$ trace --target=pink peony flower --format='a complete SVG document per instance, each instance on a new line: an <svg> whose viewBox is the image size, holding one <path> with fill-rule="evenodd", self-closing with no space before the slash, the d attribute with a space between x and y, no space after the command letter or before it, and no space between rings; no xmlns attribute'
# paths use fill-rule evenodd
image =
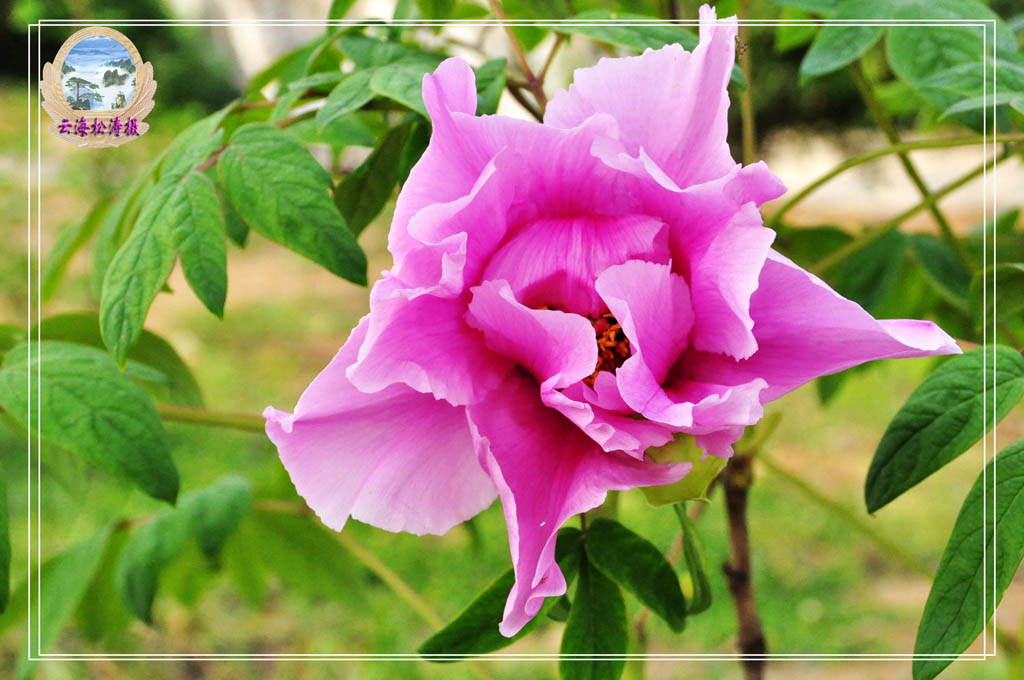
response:
<svg viewBox="0 0 1024 680"><path fill-rule="evenodd" d="M542 124L497 116L476 117L474 74L464 60L448 59L423 80L423 99L434 125L430 144L400 193L388 241L395 265L372 288L370 309L333 360L302 395L293 414L266 409L267 429L297 490L327 526L340 531L350 516L386 530L441 534L501 498L516 578L499 630L511 637L539 611L544 598L565 593L566 583L554 557L556 531L569 517L601 505L608 491L676 482L691 464L658 464L645 458L645 449L665 444L681 433L691 435L706 453L726 457L745 427L761 419L764 404L812 379L870 360L959 352L952 339L929 321L877 320L771 248L775 233L764 227L757 207L785 191L763 162L741 168L727 148L727 87L734 59L736 19L717 21L712 8L701 8L700 42L691 54L675 44L631 58L603 59L595 67L577 70L573 86L554 95Z"/></svg>

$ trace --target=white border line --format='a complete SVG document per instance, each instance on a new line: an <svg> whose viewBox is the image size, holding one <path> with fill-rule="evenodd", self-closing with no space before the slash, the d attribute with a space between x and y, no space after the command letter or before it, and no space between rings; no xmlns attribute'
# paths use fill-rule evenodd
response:
<svg viewBox="0 0 1024 680"><path fill-rule="evenodd" d="M987 617L982 635L984 647L982 654L813 654L791 653L751 654L603 654L582 655L494 653L482 656L434 654L223 654L201 653L159 654L119 654L42 653L32 656L32 511L32 442L29 436L28 449L28 622L28 661L102 658L116 660L414 660L431 659L556 660L564 658L583 659L641 659L655 661L749 659L827 661L851 660L862 661L885 661L921 659L984 660L996 656L996 651L988 652ZM550 27L564 24L584 26L627 26L658 25L699 26L699 20L563 20L559 21L485 20L419 21L278 20L139 20L95 21L43 19L28 25L28 100L31 108L32 74L32 28L36 27L36 68L41 69L41 29L44 25L56 27L95 26L129 26L133 27L258 25L263 26L365 26L398 25L403 27L460 25L473 26L531 26ZM990 24L995 35L996 19L858 20L806 19L802 20L738 20L739 24L751 26L804 25L904 26L909 27L944 25L983 28L983 71L987 70L987 37ZM41 225L42 221L41 180L41 94L37 84L42 73L37 73L36 139L37 247L37 285L41 286ZM29 110L28 167L28 273L29 291L28 322L32 327L31 250L32 246L31 223L32 114ZM37 547L41 546L41 437L37 435ZM983 120L983 223L987 223L988 193L986 156L988 111ZM983 504L983 614L987 612L987 550L984 544L988 503ZM997 149L995 123L996 108L995 97L996 39L993 43L993 154ZM983 498L987 499L987 428L983 433ZM37 562L36 596L41 599L41 559ZM41 406L41 363L37 363L37 403ZM986 355L983 351L983 389L987 393ZM996 204L996 168L993 164L993 210ZM987 286L983 283L983 315L987 314ZM39 615L37 623L37 648L41 643L41 619ZM987 259L987 243L983 235L983 270ZM42 318L40 298L36 311L37 327ZM987 101L987 81L983 76L983 101ZM983 346L987 345L987 321L983 326ZM993 228L993 265L996 260L996 242ZM993 590L993 635L995 631L995 594ZM987 400L983 400L983 427L986 420ZM995 303L995 280L993 276L992 293ZM996 546L994 525L992 549ZM31 373L29 369L29 391L31 395ZM29 342L29 363L31 367L31 346ZM31 430L31 405L28 424ZM37 343L42 337L37 329ZM996 435L993 426L993 446Z"/></svg>

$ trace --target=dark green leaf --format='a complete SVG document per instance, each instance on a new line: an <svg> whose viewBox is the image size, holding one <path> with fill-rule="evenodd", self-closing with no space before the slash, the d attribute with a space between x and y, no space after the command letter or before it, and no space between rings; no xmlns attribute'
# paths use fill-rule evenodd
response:
<svg viewBox="0 0 1024 680"><path fill-rule="evenodd" d="M624 600L618 586L590 564L585 556L580 559L578 581L568 621L564 630L560 650L559 670L562 680L618 680L621 676L626 662L622 659L602 659L573 658L569 655L626 654L628 645L627 623Z"/></svg>
<svg viewBox="0 0 1024 680"><path fill-rule="evenodd" d="M392 100L424 116L428 115L421 95L423 76L433 70L435 65L429 62L418 61L409 63L401 62L377 69L373 74L369 84L371 90L376 94Z"/></svg>
<svg viewBox="0 0 1024 680"><path fill-rule="evenodd" d="M774 247L804 267L812 267L829 255L851 241L853 237L841 228L831 226L789 228L780 226Z"/></svg>
<svg viewBox="0 0 1024 680"><path fill-rule="evenodd" d="M419 647L418 653L422 655L441 655L458 654L478 655L501 649L530 632L557 603L557 598L549 598L541 610L521 631L511 638L504 637L498 629L509 593L515 581L514 571L510 569L500 577L479 595L453 620ZM580 552L581 532L574 528L564 528L559 531L556 546L556 557L568 584L575 571Z"/></svg>
<svg viewBox="0 0 1024 680"><path fill-rule="evenodd" d="M176 196L177 203L171 206L171 230L174 246L180 255L183 271L189 285L206 308L217 316L222 318L227 289L227 267L225 237L225 220L214 184L207 175L193 170L184 176Z"/></svg>
<svg viewBox="0 0 1024 680"><path fill-rule="evenodd" d="M548 610L547 615L551 620L557 621L563 623L567 621L571 608L571 603L568 597L563 595L556 600L552 607Z"/></svg>
<svg viewBox="0 0 1024 680"><path fill-rule="evenodd" d="M684 562L689 575L692 588L692 592L687 604L687 614L692 615L701 613L710 607L712 599L711 589L706 570L706 562L703 548L696 525L686 513L686 505L681 503L674 506L676 513L681 525Z"/></svg>
<svg viewBox="0 0 1024 680"><path fill-rule="evenodd" d="M50 299L60 283L70 261L75 254L95 233L105 213L111 202L109 198L101 198L93 206L85 217L62 231L46 259L43 265L41 273L41 296L43 300Z"/></svg>
<svg viewBox="0 0 1024 680"><path fill-rule="evenodd" d="M946 243L934 236L927 234L915 234L910 239L912 252L931 286L945 299L957 307L966 311L970 280L970 275L961 263L957 256Z"/></svg>
<svg viewBox="0 0 1024 680"><path fill-rule="evenodd" d="M907 243L906 236L898 231L891 231L869 245L852 253L831 268L826 274L836 291L842 295L859 303L869 312L875 312L897 283L906 251Z"/></svg>
<svg viewBox="0 0 1024 680"><path fill-rule="evenodd" d="M851 24L831 24L824 26L815 38L800 66L800 74L801 82L830 73L850 64L858 58L879 40L885 29L884 25L863 23L859 25ZM887 0L845 0L835 10L831 18L854 21L868 19L890 19L892 3Z"/></svg>
<svg viewBox="0 0 1024 680"><path fill-rule="evenodd" d="M679 26L668 23L649 23L642 25L593 24L587 25L567 23L556 25L555 30L560 33L582 35L596 41L608 43L637 52L642 52L648 48L657 49L667 44L678 43L685 49L692 50L698 43L698 37L692 32ZM583 21L620 20L626 22L651 19L645 16L602 9L593 9L574 15L573 19ZM739 67L734 67L730 81L743 89L746 85Z"/></svg>
<svg viewBox="0 0 1024 680"><path fill-rule="evenodd" d="M372 221L388 201L399 178L403 151L410 137L412 130L411 123L395 127L388 133L370 156L358 167L338 183L334 193L334 202L346 221L350 230L357 235Z"/></svg>
<svg viewBox="0 0 1024 680"><path fill-rule="evenodd" d="M961 509L944 552L919 625L914 654L959 655L978 637L1004 594L1024 556L1024 439L1010 445L990 461L971 489ZM913 677L917 680L931 680L950 664L952 659L918 657L913 662Z"/></svg>
<svg viewBox="0 0 1024 680"><path fill-rule="evenodd" d="M484 115L494 114L497 110L501 94L506 84L506 62L504 58L490 60L475 69L477 94L477 115Z"/></svg>
<svg viewBox="0 0 1024 680"><path fill-rule="evenodd" d="M250 483L244 478L237 476L226 476L200 492L183 497L181 504L181 511L188 513L193 532L201 550L209 559L216 561L229 536L234 532L242 518L248 510L252 501L252 492Z"/></svg>
<svg viewBox="0 0 1024 680"><path fill-rule="evenodd" d="M941 365L914 391L889 425L877 449L867 476L865 495L868 511L873 513L964 452L975 443L1019 401L1024 393L1024 360L1019 352L1004 346L989 346L984 354L980 348L953 358Z"/></svg>
<svg viewBox="0 0 1024 680"><path fill-rule="evenodd" d="M152 623L152 606L161 572L180 552L188 535L189 527L186 514L172 510L167 511L135 530L122 551L117 570L117 588L126 607L134 616L147 623Z"/></svg>
<svg viewBox="0 0 1024 680"><path fill-rule="evenodd" d="M815 380L815 384L819 401L823 405L827 405L838 393L852 371L848 370L837 373L820 377Z"/></svg>
<svg viewBox="0 0 1024 680"><path fill-rule="evenodd" d="M111 533L110 528L104 528L87 540L68 549L48 560L42 565L42 572L36 584L39 589L35 601L38 607L39 647L36 652L45 653L51 650L61 631L78 606L99 566Z"/></svg>
<svg viewBox="0 0 1024 680"><path fill-rule="evenodd" d="M333 89L326 99L323 106L316 114L317 127L323 129L336 119L359 109L373 98L374 93L370 88L370 81L374 74L374 69L356 71L344 79Z"/></svg>
<svg viewBox="0 0 1024 680"><path fill-rule="evenodd" d="M586 550L590 562L605 575L632 593L649 609L667 622L672 631L679 632L684 629L687 606L675 570L656 547L644 538L612 519L598 518L592 522L587 531Z"/></svg>
<svg viewBox="0 0 1024 680"><path fill-rule="evenodd" d="M337 275L360 284L366 283L366 257L329 196L330 176L300 144L271 125L256 123L242 126L235 132L217 164L220 183L235 209L248 225L273 240L318 263Z"/></svg>
<svg viewBox="0 0 1024 680"><path fill-rule="evenodd" d="M1024 307L1024 263L1001 263L976 274L970 285L971 308L975 310L977 325L981 326L984 320L1000 322L1008 321L1019 316ZM993 296L993 285L995 285L995 296ZM983 291L982 282L986 285Z"/></svg>
<svg viewBox="0 0 1024 680"><path fill-rule="evenodd" d="M401 154L398 172L398 184L404 185L413 167L419 160L429 144L431 129L429 123L424 121L411 122L412 127Z"/></svg>
<svg viewBox="0 0 1024 680"><path fill-rule="evenodd" d="M172 459L163 426L153 404L142 388L122 373L109 355L95 348L55 341L45 341L31 345L32 357L29 361L29 344L18 345L5 356L0 374L0 405L26 428L41 435L43 439L77 454L92 465L132 482L153 497L173 503L178 493L178 475ZM30 398L27 372L32 370L34 387L39 389L38 398ZM46 413L45 427L40 428L39 413Z"/></svg>
<svg viewBox="0 0 1024 680"><path fill-rule="evenodd" d="M244 248L248 239L249 231L249 227L236 211L222 191L218 190L218 200L224 216L225 224L225 231L229 238L237 245Z"/></svg>
<svg viewBox="0 0 1024 680"><path fill-rule="evenodd" d="M13 347L26 341L28 336L25 330L21 326L14 324L5 324L0 324L0 357Z"/></svg>
<svg viewBox="0 0 1024 680"><path fill-rule="evenodd" d="M424 19L442 20L446 20L451 16L454 6L454 0L416 0L416 6Z"/></svg>
<svg viewBox="0 0 1024 680"><path fill-rule="evenodd" d="M194 406L203 406L203 400L199 386L188 367L170 344L150 331L143 330L137 342L128 353L128 359L153 368L172 381L168 391L158 393L158 399ZM92 312L77 313L71 312L44 318L32 331L33 335L38 334L42 340L58 340L88 345L99 348L104 348L97 315Z"/></svg>
<svg viewBox="0 0 1024 680"><path fill-rule="evenodd" d="M192 124L178 135L169 146L155 174L158 180L170 175L182 176L202 163L223 143L223 132L217 129L236 104L233 102Z"/></svg>

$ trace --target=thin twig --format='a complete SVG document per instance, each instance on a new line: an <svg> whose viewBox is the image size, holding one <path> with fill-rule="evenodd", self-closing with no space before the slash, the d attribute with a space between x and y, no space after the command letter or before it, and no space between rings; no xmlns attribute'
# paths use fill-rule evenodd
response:
<svg viewBox="0 0 1024 680"><path fill-rule="evenodd" d="M549 69L559 48L563 43L566 35L559 33L556 37L551 49L540 71L537 75L538 80L542 85L545 80Z"/></svg>
<svg viewBox="0 0 1024 680"><path fill-rule="evenodd" d="M746 87L740 94L740 101L742 128L742 143L744 164L751 164L757 161L755 117L753 105L753 82L751 76L749 35L748 28L744 21L748 15L748 0L737 0L737 15L740 19L738 29L739 44L738 49L738 57L740 68L746 82Z"/></svg>
<svg viewBox="0 0 1024 680"><path fill-rule="evenodd" d="M753 478L751 460L749 456L732 456L723 471L723 485L730 540L730 560L722 565L734 603L738 624L738 635L737 646L742 658L742 665L746 680L759 680L763 677L767 647L763 633L752 586L750 546L747 518L747 505L750 486Z"/></svg>
<svg viewBox="0 0 1024 680"><path fill-rule="evenodd" d="M538 122L543 122L543 112L537 108L537 105L527 99L522 93L522 89L514 84L510 82L506 84L508 90L521 106L523 106Z"/></svg>
<svg viewBox="0 0 1024 680"><path fill-rule="evenodd" d="M517 61L525 77L529 91L533 94L542 111L546 108L547 99L543 91L542 82L535 74L528 64L524 51L514 33L498 0L487 0L494 14L505 30L510 42Z"/></svg>
<svg viewBox="0 0 1024 680"><path fill-rule="evenodd" d="M898 229L902 222L926 207L933 204L950 193L965 185L982 174L985 170L989 169L1011 157L1015 151L1008 147L1004 152L925 197L922 201L904 211L880 227L865 231L859 236L820 260L808 269L813 273L820 276L841 260L877 241L890 232Z"/></svg>
<svg viewBox="0 0 1024 680"><path fill-rule="evenodd" d="M859 165L890 155L915 150L938 149L982 144L986 142L985 136L976 135L943 139L933 139L902 143L862 153L847 159L813 181L791 196L766 222L768 227L777 228L783 216L797 204L818 188L840 174ZM1001 141L1010 143L1024 141L1024 134L1009 134L1002 137Z"/></svg>
<svg viewBox="0 0 1024 680"><path fill-rule="evenodd" d="M891 144L899 144L901 140L898 132L874 92L872 84L868 80L858 59L850 65L850 71L854 81L863 98L872 117L886 136ZM949 222L937 205L932 202L927 205L937 224L942 238L953 251L968 272L978 269L968 256L962 244L956 237ZM930 191L906 152L900 152L898 157L906 173L923 198L929 197Z"/></svg>

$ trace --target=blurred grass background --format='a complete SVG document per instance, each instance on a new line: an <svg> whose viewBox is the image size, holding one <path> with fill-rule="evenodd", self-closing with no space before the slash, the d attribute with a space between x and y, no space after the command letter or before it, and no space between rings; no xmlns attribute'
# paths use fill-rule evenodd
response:
<svg viewBox="0 0 1024 680"><path fill-rule="evenodd" d="M409 653L432 632L393 593L332 542L310 551L305 530L289 518L253 513L228 545L220 571L209 568L197 552L178 561L161 584L152 627L128 619L115 605L102 615L123 618L114 635L91 641L81 629L70 626L53 651L160 653ZM268 403L289 410L312 377L328 362L367 307L367 292L254 235L244 251L229 244L229 293L223 322L201 309L177 270L153 307L147 326L169 340L192 367L210 407L258 414ZM763 466L756 466L750 509L756 592L770 651L795 654L894 654L910 652L930 584ZM771 406L785 415L766 449L772 458L863 518L862 487L868 464L885 425L929 368L929 359L884 363L852 376L827 408L820 405L813 387L802 388ZM81 217L96 199L121 187L182 128L233 95L231 75L239 70L224 53L210 61L220 89L192 93L173 84L182 77L163 71L183 42L150 47L139 41L144 58L155 62L160 89L150 132L130 145L102 150L78 149L46 135L42 136L42 219L40 248L45 255L61 228ZM510 564L501 507L495 504L467 526L457 527L441 538L394 535L351 521L345 530L374 551L449 619ZM474 678L468 666L418 662L172 661L149 663L97 660L39 664L37 678ZM158 504L55 449L43 451L41 544L34 549L45 558L82 539L113 518L157 512ZM0 255L0 322L25 322L27 289L25 83L11 78L0 82L0 208L7 217L0 226L6 246ZM866 521L917 558L935 567L960 504L983 465L980 445ZM263 436L172 423L167 425L185 490L199 488L230 472L246 476L263 496L295 497L271 444ZM650 653L732 653L735 627L732 604L718 568L727 557L726 526L718 494L699 520L714 588L714 604L677 636L656 619L648 619ZM8 480L16 584L26 574L26 464L24 436L0 423L0 463ZM910 662L787 661L770 664L769 678L908 678ZM620 520L668 552L679 531L671 509L650 509L638 491L621 496ZM799 105L777 92L775 102L762 95L763 134L784 140L768 147L783 164L806 153L806 139L785 143L794 128L778 110ZM94 308L87 251L78 255L55 300L44 304L43 314ZM739 678L736 661L647 662L648 678ZM862 122L845 107L824 107L799 124L816 124L818 138L846 135ZM555 678L554 661L487 662L485 668L496 678ZM391 263L385 249L388 215L384 214L359 239L370 258L370 279ZM506 651L513 653L555 653L563 624L550 622ZM0 676L11 674L25 642L23 625L7 628L0 639ZM958 661L943 678L1005 678L1000 658L984 662ZM1017 631L1024 609L1024 586L1018 577L1000 608L999 625ZM1024 422L1019 409L996 430L1004 444L1024 436ZM796 188L817 174L796 163L786 183ZM829 79L811 98L850 89ZM780 58L766 61L783 75L796 68ZM980 210L963 210L963 226L980 221ZM847 195L845 203L862 210L862 197ZM810 225L821 220L806 210L798 216ZM927 156L941 169L944 151ZM640 612L635 600L628 601L632 618Z"/></svg>

